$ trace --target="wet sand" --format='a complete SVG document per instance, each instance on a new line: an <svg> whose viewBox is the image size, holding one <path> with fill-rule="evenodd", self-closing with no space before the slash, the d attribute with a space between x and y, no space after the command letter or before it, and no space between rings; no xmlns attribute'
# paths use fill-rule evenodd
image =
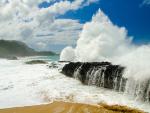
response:
<svg viewBox="0 0 150 113"><path fill-rule="evenodd" d="M4 109L0 109L0 113L145 113L143 112L135 109L127 108L129 107L115 105L113 106L109 106L105 104L93 105L83 104L77 103L61 102L53 102L53 103L42 105L30 106L22 107L10 108Z"/></svg>

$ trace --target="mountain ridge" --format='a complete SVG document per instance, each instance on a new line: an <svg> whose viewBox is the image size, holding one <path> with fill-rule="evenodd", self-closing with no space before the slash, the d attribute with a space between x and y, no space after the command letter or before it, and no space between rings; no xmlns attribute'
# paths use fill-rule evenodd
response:
<svg viewBox="0 0 150 113"><path fill-rule="evenodd" d="M23 42L14 40L0 40L0 58L7 58L18 57L33 56L44 56L55 55L57 54L51 51L37 51L33 49L28 46Z"/></svg>

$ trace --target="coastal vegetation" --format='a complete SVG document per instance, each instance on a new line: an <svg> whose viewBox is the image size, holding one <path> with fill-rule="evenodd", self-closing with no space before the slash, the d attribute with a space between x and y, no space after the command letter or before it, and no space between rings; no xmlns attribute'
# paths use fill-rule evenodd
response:
<svg viewBox="0 0 150 113"><path fill-rule="evenodd" d="M37 51L31 48L24 43L19 41L11 40L0 40L0 58L6 58L11 59L15 57L19 57L30 56L46 56L55 55L57 54L51 51Z"/></svg>

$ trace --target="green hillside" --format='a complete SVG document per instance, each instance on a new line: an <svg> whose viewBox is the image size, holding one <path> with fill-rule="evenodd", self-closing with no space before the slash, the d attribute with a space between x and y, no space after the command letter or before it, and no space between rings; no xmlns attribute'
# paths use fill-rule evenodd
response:
<svg viewBox="0 0 150 113"><path fill-rule="evenodd" d="M15 57L19 56L23 57L24 56L35 56L37 55L42 56L55 55L55 53L51 51L36 51L33 49L29 47L24 43L19 41L12 41L8 40L10 41L6 40L0 40L0 57L3 58L7 58L17 56Z"/></svg>

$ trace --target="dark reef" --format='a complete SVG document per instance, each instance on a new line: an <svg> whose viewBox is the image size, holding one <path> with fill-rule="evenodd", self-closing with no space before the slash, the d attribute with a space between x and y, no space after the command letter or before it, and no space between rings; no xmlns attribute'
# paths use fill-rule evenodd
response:
<svg viewBox="0 0 150 113"><path fill-rule="evenodd" d="M124 71L126 68L120 65L113 65L112 63L108 62L69 62L69 63L64 65L61 72L62 73L66 76L75 78L81 81L83 84L88 85L93 85L98 87L102 87L115 90L116 91L124 92L125 91L131 95L129 96L134 96L134 97L147 102L150 102L150 79L147 79L143 81L137 81L131 78L124 78L123 75Z"/></svg>
<svg viewBox="0 0 150 113"><path fill-rule="evenodd" d="M27 64L47 64L48 62L41 60L33 60L25 62Z"/></svg>
<svg viewBox="0 0 150 113"><path fill-rule="evenodd" d="M80 80L83 84L90 85L95 85L99 87L102 87L106 88L113 89L120 91L124 91L125 90L125 86L127 79L122 77L125 67L118 65L113 65L109 62L71 62L67 64L63 67L63 68L61 72L62 73L67 76L76 78Z"/></svg>

